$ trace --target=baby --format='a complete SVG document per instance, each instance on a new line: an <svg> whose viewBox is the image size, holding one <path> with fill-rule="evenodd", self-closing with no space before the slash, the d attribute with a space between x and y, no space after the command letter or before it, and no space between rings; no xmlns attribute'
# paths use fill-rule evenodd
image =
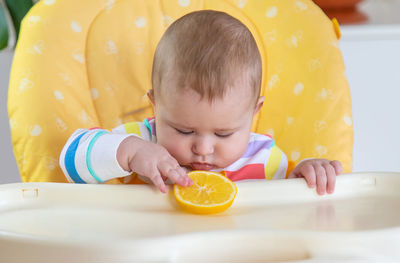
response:
<svg viewBox="0 0 400 263"><path fill-rule="evenodd" d="M234 181L246 179L265 179L304 178L310 188L316 187L318 194L333 193L335 186L336 176L341 173L342 167L340 162L323 159L309 159L301 161L287 176L288 160L270 136L250 132L254 115L260 110L264 102L264 97L260 97L262 66L260 54L252 34L240 21L222 12L206 10L187 14L173 23L167 30L159 42L154 56L152 78L152 89L147 94L154 107L155 118L146 119L142 122L124 124L110 131L98 129L79 129L69 138L60 155L60 164L69 181L77 183L100 183L114 178L125 177L134 172L144 180L151 181L161 192L166 193L167 189L165 182L167 179L184 187L193 183L186 173L187 170L207 170L221 172Z"/></svg>

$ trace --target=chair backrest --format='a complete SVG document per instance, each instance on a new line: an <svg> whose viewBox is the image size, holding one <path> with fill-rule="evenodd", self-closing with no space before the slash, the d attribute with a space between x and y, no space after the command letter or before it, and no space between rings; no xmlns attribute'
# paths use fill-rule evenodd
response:
<svg viewBox="0 0 400 263"><path fill-rule="evenodd" d="M253 131L272 135L293 164L304 158L317 157L342 160L345 172L350 172L352 163L353 131L350 92L344 72L344 66L334 25L311 0L246 0L115 0L42 0L33 7L23 21L10 76L8 106L13 146L21 177L24 182L39 181L67 182L58 164L58 156L68 137L78 128L88 128L96 126L112 128L124 122L141 120L152 115L151 106L145 95L151 84L151 73L153 54L161 35L174 20L194 10L212 9L226 12L242 21L253 33L262 55L263 65L262 95L266 96L265 105L254 120Z"/></svg>

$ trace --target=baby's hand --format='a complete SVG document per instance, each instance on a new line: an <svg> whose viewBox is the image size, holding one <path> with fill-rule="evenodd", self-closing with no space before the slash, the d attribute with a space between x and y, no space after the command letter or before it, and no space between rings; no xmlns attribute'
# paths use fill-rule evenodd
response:
<svg viewBox="0 0 400 263"><path fill-rule="evenodd" d="M317 185L317 192L320 196L326 193L330 194L334 192L336 180L336 176L342 172L342 164L338 161L332 161L324 159L308 159L298 164L291 172L287 178L299 178L304 177L309 187L313 188Z"/></svg>
<svg viewBox="0 0 400 263"><path fill-rule="evenodd" d="M145 177L148 177L161 192L166 193L167 189L165 184L163 178L168 178L173 182L185 187L190 185L193 183L189 176L185 172L178 163L168 152L165 148L154 143L145 141L137 137L131 136L122 141L117 151L117 159L122 168L127 171L131 171Z"/></svg>

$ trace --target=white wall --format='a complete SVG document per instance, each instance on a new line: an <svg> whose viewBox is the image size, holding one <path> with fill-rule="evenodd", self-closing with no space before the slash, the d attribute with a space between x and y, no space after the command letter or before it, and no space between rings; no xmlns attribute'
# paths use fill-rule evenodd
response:
<svg viewBox="0 0 400 263"><path fill-rule="evenodd" d="M10 51L1 51L0 54L0 184L4 183L8 183L17 182L21 181L19 176L17 167L14 156L12 150L11 141L8 118L7 109L7 98L9 77L9 73L12 60L13 53Z"/></svg>
<svg viewBox="0 0 400 263"><path fill-rule="evenodd" d="M400 116L400 25L366 25L364 26L352 26L342 27L343 36L340 42L345 62L347 75L351 89L353 108L353 120L355 135L353 171L400 171Z"/></svg>

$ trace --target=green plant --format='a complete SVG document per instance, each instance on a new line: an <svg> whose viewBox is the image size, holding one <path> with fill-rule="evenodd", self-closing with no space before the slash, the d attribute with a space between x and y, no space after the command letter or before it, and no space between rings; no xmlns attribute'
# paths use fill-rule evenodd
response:
<svg viewBox="0 0 400 263"><path fill-rule="evenodd" d="M0 0L0 51L8 46L9 46L9 40L11 35L13 34L16 36L15 39L18 39L19 32L20 26L22 20L26 14L35 3L31 0ZM17 42L16 42L11 45L13 45ZM11 19L7 19L10 17ZM11 24L9 21L11 20Z"/></svg>

